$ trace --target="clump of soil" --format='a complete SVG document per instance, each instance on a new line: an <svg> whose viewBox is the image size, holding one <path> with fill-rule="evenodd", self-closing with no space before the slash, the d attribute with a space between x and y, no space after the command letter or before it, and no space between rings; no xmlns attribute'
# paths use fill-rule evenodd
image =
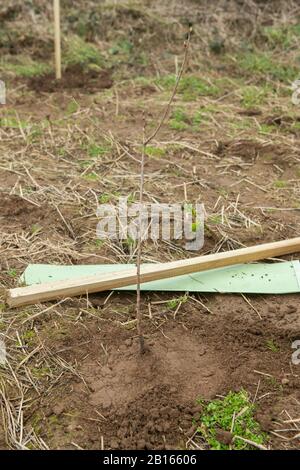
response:
<svg viewBox="0 0 300 470"><path fill-rule="evenodd" d="M250 139L237 139L239 140L225 141L219 141L215 149L216 154L223 158L238 158L243 162L253 165L265 161L280 164L284 169L289 166L290 162L286 148L282 146L275 145L269 142L263 143Z"/></svg>
<svg viewBox="0 0 300 470"><path fill-rule="evenodd" d="M112 87L113 83L111 76L111 72L107 70L95 71L97 70L85 70L78 64L76 65L68 66L62 73L62 79L57 80L54 73L45 74L41 76L31 77L27 83L30 88L37 92L46 92L51 93L65 89L82 89L86 92L92 92Z"/></svg>
<svg viewBox="0 0 300 470"><path fill-rule="evenodd" d="M0 199L0 218L2 226L6 226L11 229L15 228L30 229L31 226L38 223L50 225L59 220L58 214L51 208L44 205L40 206L40 207L26 200L17 195L11 195L3 194Z"/></svg>

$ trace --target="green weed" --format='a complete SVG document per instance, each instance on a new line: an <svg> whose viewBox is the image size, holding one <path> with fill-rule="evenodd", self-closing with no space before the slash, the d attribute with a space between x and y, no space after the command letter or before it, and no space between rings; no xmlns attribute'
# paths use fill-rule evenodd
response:
<svg viewBox="0 0 300 470"><path fill-rule="evenodd" d="M4 128L11 128L16 129L20 128L24 129L29 125L26 121L17 119L17 118L8 114L8 115L2 118L0 118L0 126Z"/></svg>
<svg viewBox="0 0 300 470"><path fill-rule="evenodd" d="M169 124L171 128L171 129L180 131L188 128L190 123L190 120L188 116L181 108L178 108L173 111Z"/></svg>
<svg viewBox="0 0 300 470"><path fill-rule="evenodd" d="M273 339L270 339L266 341L266 344L267 348L273 352L278 352L280 350L279 346L275 343Z"/></svg>
<svg viewBox="0 0 300 470"><path fill-rule="evenodd" d="M110 148L110 146L106 144L100 144L92 143L87 147L88 155L93 158L95 158L104 155L109 152Z"/></svg>
<svg viewBox="0 0 300 470"><path fill-rule="evenodd" d="M200 423L197 432L203 436L213 450L228 450L230 446L221 442L217 439L218 430L231 432L233 437L231 447L234 450L249 450L253 447L235 437L236 435L262 445L266 442L266 435L261 431L259 423L254 418L255 406L252 404L246 391L243 390L239 392L230 392L222 399L216 399L208 403L200 399L198 401L203 410L199 419Z"/></svg>
<svg viewBox="0 0 300 470"><path fill-rule="evenodd" d="M96 181L100 178L99 177L96 172L93 171L93 172L88 173L84 175L83 176L84 179L88 181Z"/></svg>
<svg viewBox="0 0 300 470"><path fill-rule="evenodd" d="M296 78L298 71L295 67L283 64L277 61L275 62L272 58L270 54L259 52L247 52L240 56L239 61L239 66L243 69L249 72L266 76L280 81L289 82Z"/></svg>
<svg viewBox="0 0 300 470"><path fill-rule="evenodd" d="M291 25L269 26L265 27L262 32L268 43L269 47L273 48L280 47L281 49L285 49L293 47L297 47L300 34L300 23L295 25Z"/></svg>
<svg viewBox="0 0 300 470"><path fill-rule="evenodd" d="M288 183L286 181L282 180L276 180L275 182L274 180L273 186L278 189L286 188Z"/></svg>
<svg viewBox="0 0 300 470"><path fill-rule="evenodd" d="M166 150L163 148L156 147L152 146L147 146L145 151L146 155L156 157L161 157L165 155L166 154Z"/></svg>
<svg viewBox="0 0 300 470"><path fill-rule="evenodd" d="M241 89L241 96L242 94L241 102L243 106L247 108L261 105L261 104L265 103L266 99L268 95L268 91L266 87L246 86Z"/></svg>
<svg viewBox="0 0 300 470"><path fill-rule="evenodd" d="M176 309L180 303L181 304L187 302L188 298L188 296L186 295L176 298L172 299L167 302L167 307L172 310Z"/></svg>
<svg viewBox="0 0 300 470"><path fill-rule="evenodd" d="M79 107L79 105L75 100L73 97L72 99L67 105L66 110L66 114L69 115L73 114L78 111Z"/></svg>
<svg viewBox="0 0 300 470"><path fill-rule="evenodd" d="M96 65L100 67L103 63L103 58L98 48L92 44L86 42L78 36L74 35L68 40L66 53L65 54L64 61L66 65L74 65L78 64L83 67L88 66L92 64Z"/></svg>
<svg viewBox="0 0 300 470"><path fill-rule="evenodd" d="M101 194L98 198L98 202L101 204L104 204L109 202L111 199L111 195L107 193L105 193Z"/></svg>
<svg viewBox="0 0 300 470"><path fill-rule="evenodd" d="M133 50L134 46L133 43L126 39L122 40L121 40L116 43L109 49L109 53L113 55L125 55L127 56L131 54Z"/></svg>
<svg viewBox="0 0 300 470"><path fill-rule="evenodd" d="M260 130L258 131L262 134L270 134L276 130L277 129L275 125L265 124L264 123L260 125Z"/></svg>
<svg viewBox="0 0 300 470"><path fill-rule="evenodd" d="M267 40L269 46L273 48L279 46L284 49L290 47L292 40L292 34L291 30L287 27L282 27L268 26L264 28L263 29L263 35Z"/></svg>
<svg viewBox="0 0 300 470"><path fill-rule="evenodd" d="M22 341L27 344L29 345L33 343L36 338L36 334L34 330L26 330L21 336Z"/></svg>
<svg viewBox="0 0 300 470"><path fill-rule="evenodd" d="M31 372L34 377L38 379L41 379L48 376L51 376L51 370L50 368L45 366L46 367L33 367L31 368Z"/></svg>
<svg viewBox="0 0 300 470"><path fill-rule="evenodd" d="M36 76L40 76L47 73L51 72L51 67L47 64L35 61L33 61L30 57L24 56L17 56L14 58L14 62L5 62L3 59L1 62L1 68L14 73L17 76L21 77L30 78Z"/></svg>
<svg viewBox="0 0 300 470"><path fill-rule="evenodd" d="M42 227L38 224L33 224L30 229L30 231L32 235L37 233L41 231L42 229Z"/></svg>
<svg viewBox="0 0 300 470"><path fill-rule="evenodd" d="M16 278L18 274L17 270L13 268L12 268L8 270L8 275L13 278Z"/></svg>
<svg viewBox="0 0 300 470"><path fill-rule="evenodd" d="M192 101L200 96L216 96L219 92L219 88L215 85L211 85L205 80L196 76L190 75L191 76L182 77L179 84L178 90L178 94L183 96L181 97L186 101ZM157 84L163 87L163 88L170 89L174 87L176 80L176 75L169 75L158 80L157 79Z"/></svg>

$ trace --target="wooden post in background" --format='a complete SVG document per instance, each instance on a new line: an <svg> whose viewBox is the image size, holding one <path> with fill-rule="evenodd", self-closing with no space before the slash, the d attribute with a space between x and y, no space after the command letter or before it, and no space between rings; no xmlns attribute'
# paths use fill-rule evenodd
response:
<svg viewBox="0 0 300 470"><path fill-rule="evenodd" d="M56 79L61 79L61 44L60 23L60 0L54 0L53 2L54 14L54 33L55 55L55 61Z"/></svg>

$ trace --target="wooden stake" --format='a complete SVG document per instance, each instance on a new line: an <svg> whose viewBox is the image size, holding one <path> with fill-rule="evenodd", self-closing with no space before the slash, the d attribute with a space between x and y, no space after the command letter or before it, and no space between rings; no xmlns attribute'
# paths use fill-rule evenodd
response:
<svg viewBox="0 0 300 470"><path fill-rule="evenodd" d="M217 268L274 257L296 252L300 252L300 237L297 238L264 244L251 247L224 252L171 262L158 264L152 264L141 269L140 278L141 283L153 281L202 271ZM137 273L135 268L124 271L111 273L104 275L96 275L83 278L61 281L57 281L41 284L11 289L6 292L6 296L7 302L10 307L15 307L43 302L50 300L80 295L133 285L137 283Z"/></svg>
<svg viewBox="0 0 300 470"><path fill-rule="evenodd" d="M54 32L55 54L55 63L56 75L56 79L61 79L61 44L60 23L60 0L54 0L53 2L54 16Z"/></svg>

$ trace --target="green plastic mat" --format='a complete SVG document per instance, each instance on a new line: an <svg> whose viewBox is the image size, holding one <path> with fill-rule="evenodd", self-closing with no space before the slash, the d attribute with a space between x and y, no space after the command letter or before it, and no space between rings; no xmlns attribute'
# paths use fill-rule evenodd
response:
<svg viewBox="0 0 300 470"><path fill-rule="evenodd" d="M142 290L149 291L217 292L224 293L244 293L279 294L300 292L300 264L298 260L293 261L274 263L266 263L242 264L224 268L220 268L187 275L183 275L167 279L145 283L141 285ZM131 264L80 265L64 266L60 265L32 264L27 267L20 280L27 285L37 284L47 282L70 279L126 270L135 266ZM136 286L130 286L116 290L135 290Z"/></svg>

